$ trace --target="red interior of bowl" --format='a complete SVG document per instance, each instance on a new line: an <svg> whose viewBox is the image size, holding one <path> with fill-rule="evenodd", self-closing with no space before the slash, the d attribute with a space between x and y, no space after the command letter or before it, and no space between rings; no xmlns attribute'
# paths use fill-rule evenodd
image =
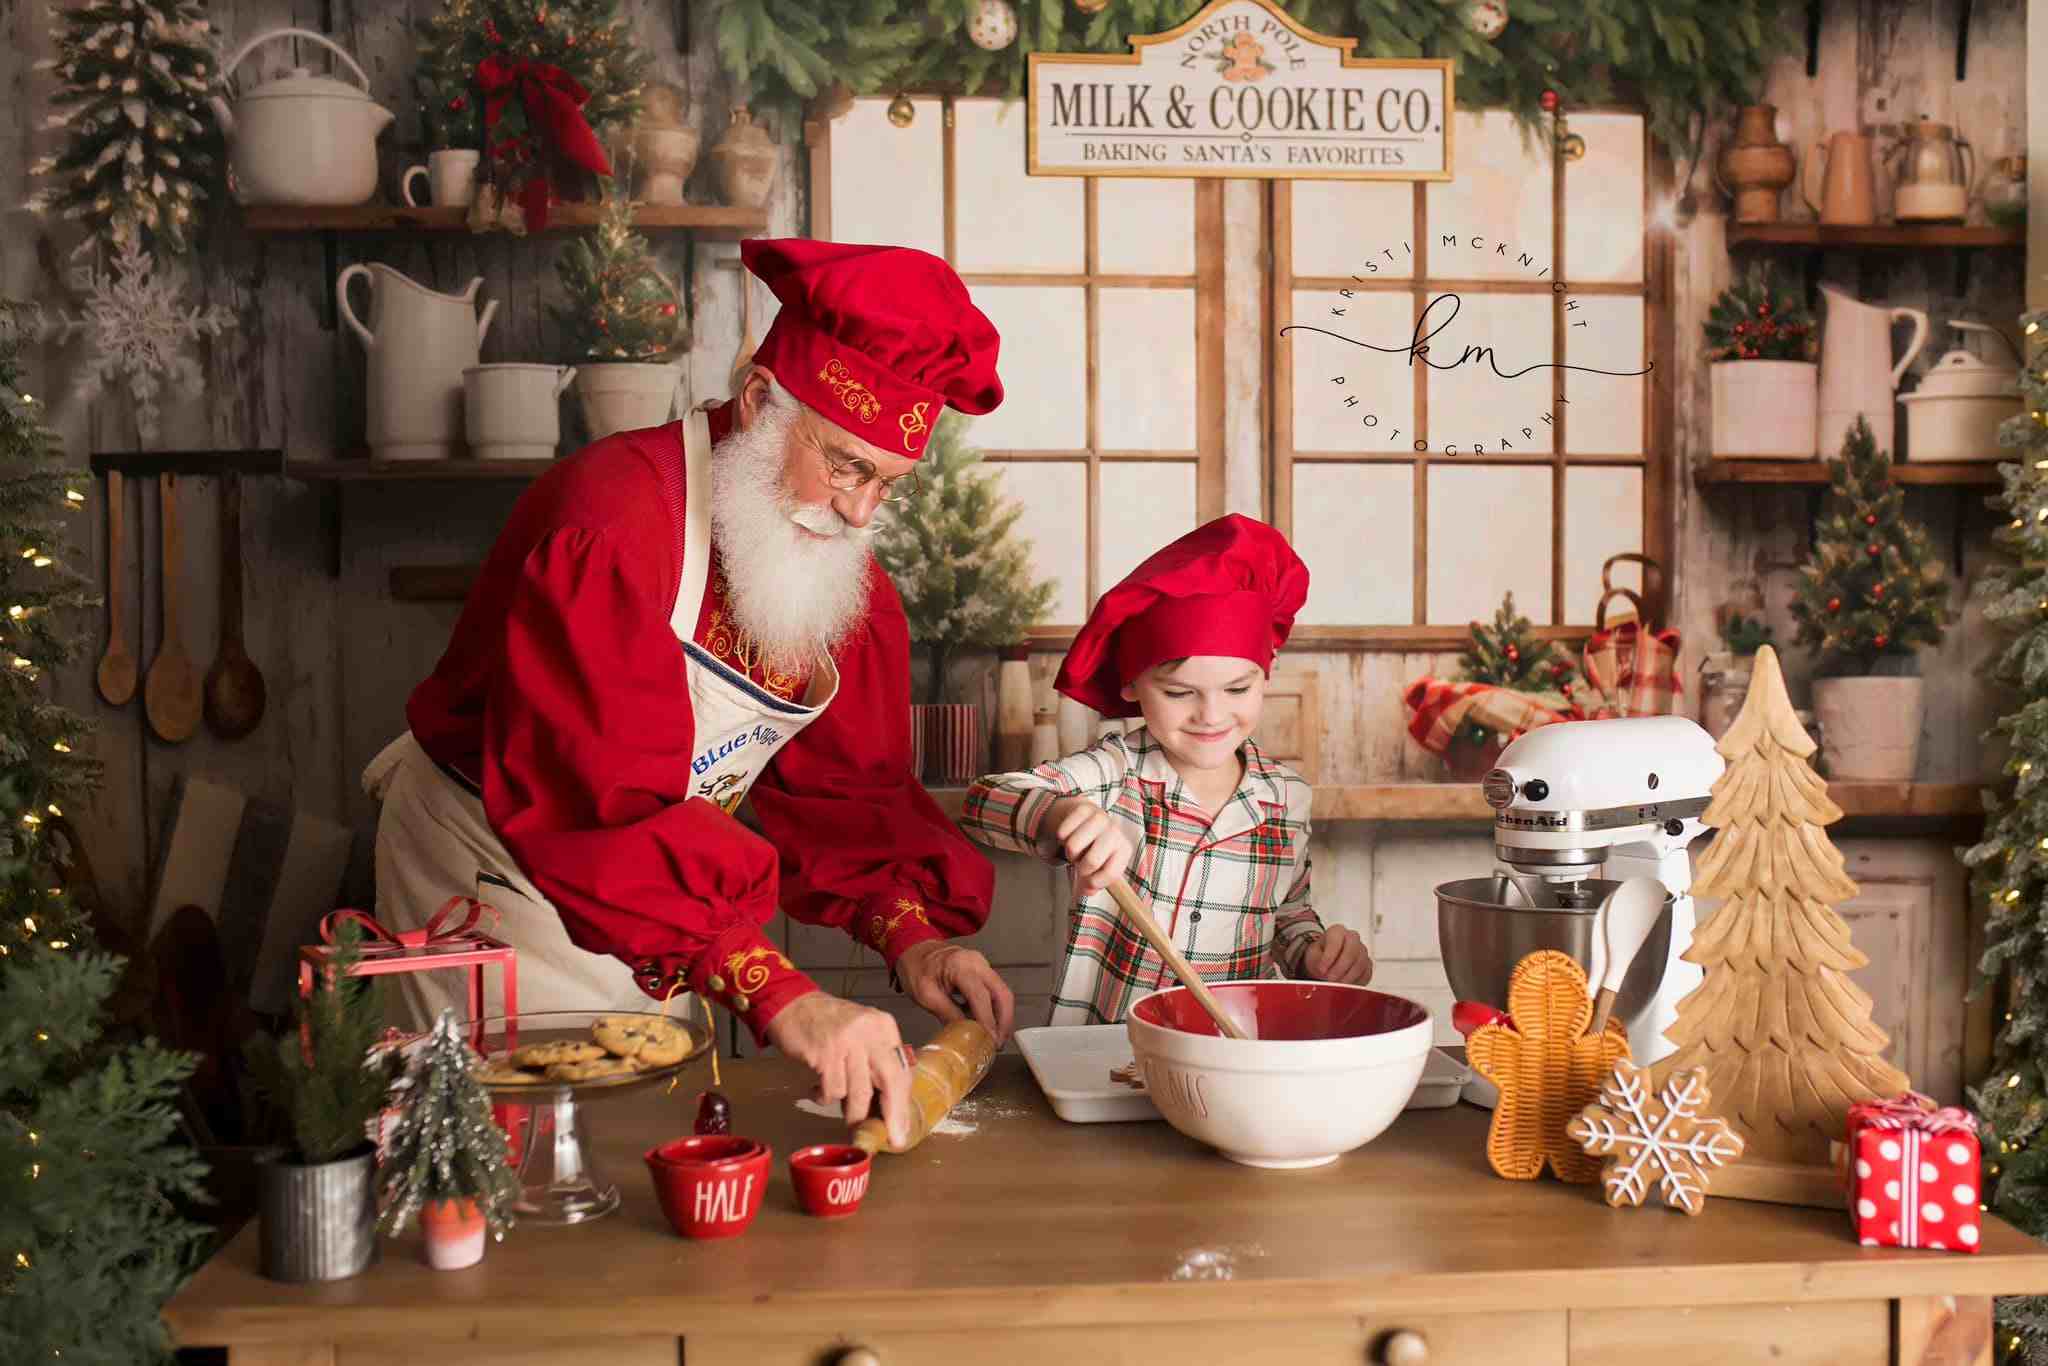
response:
<svg viewBox="0 0 2048 1366"><path fill-rule="evenodd" d="M762 1145L755 1139L729 1136L693 1136L672 1140L650 1151L647 1155L652 1160L670 1165L708 1165L745 1160L762 1153Z"/></svg>
<svg viewBox="0 0 2048 1366"><path fill-rule="evenodd" d="M863 1149L849 1145L814 1145L791 1154L790 1162L794 1166L821 1168L856 1167L868 1162L871 1158Z"/></svg>
<svg viewBox="0 0 2048 1366"><path fill-rule="evenodd" d="M1359 1037L1396 1031L1424 1022L1428 1013L1412 1001L1375 991L1308 982L1264 981L1213 985L1211 993L1240 1010L1248 998L1252 1005L1259 1040L1296 1041ZM1139 1002L1132 1014L1147 1024L1201 1035L1220 1036L1220 1031L1198 1001L1185 988L1175 988Z"/></svg>

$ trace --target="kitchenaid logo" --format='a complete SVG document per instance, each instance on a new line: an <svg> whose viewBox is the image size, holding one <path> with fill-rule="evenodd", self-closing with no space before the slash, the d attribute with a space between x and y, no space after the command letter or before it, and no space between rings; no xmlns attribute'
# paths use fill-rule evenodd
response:
<svg viewBox="0 0 2048 1366"><path fill-rule="evenodd" d="M1553 318L1547 312L1540 332L1490 344L1459 344L1438 337L1452 327L1464 304L1457 292L1436 293L1423 307L1406 337L1365 336L1350 310L1363 291L1345 287L1320 323L1297 323L1281 328L1280 336L1318 337L1327 348L1328 378L1346 414L1389 446L1407 445L1415 453L1435 448L1446 456L1536 449L1570 402L1562 392L1562 372L1572 371L1621 379L1647 375L1655 366L1626 369L1536 359L1552 352ZM1456 424L1456 439L1440 441L1397 426L1375 401L1392 384L1408 385L1417 365L1439 372L1473 366L1501 381L1512 381L1543 369L1559 374L1548 409L1488 418L1465 413L1429 425L1439 431ZM1567 336L1590 325L1565 281L1551 279L1551 265L1508 241L1486 235L1444 232L1431 245L1431 270L1446 277L1470 274L1456 260L1465 254L1515 262L1524 279L1547 283L1551 297L1562 301ZM1390 271L1397 264L1412 270L1414 244L1406 241L1368 256L1351 281L1369 286L1375 277L1406 281ZM1576 353L1585 343L1580 337L1568 343Z"/></svg>

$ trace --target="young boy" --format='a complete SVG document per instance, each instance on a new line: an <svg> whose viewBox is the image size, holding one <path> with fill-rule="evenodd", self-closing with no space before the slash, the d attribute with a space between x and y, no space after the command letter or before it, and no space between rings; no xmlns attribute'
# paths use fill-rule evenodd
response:
<svg viewBox="0 0 2048 1366"><path fill-rule="evenodd" d="M1125 874L1190 963L1208 981L1249 980L1279 975L1364 984L1373 964L1359 935L1344 926L1325 930L1310 901L1310 786L1295 772L1263 755L1250 736L1260 719L1270 665L1307 593L1308 571L1281 535L1265 524L1233 514L1207 524L1155 554L1102 598L1065 658L1055 688L1108 716L1142 716L1143 723L1033 771L984 776L970 788L961 824L970 836L991 847L1036 853L1072 869L1074 895L1065 958L1055 985L1051 1024L1116 1024L1143 994L1176 983L1165 964L1125 922L1103 888Z"/></svg>

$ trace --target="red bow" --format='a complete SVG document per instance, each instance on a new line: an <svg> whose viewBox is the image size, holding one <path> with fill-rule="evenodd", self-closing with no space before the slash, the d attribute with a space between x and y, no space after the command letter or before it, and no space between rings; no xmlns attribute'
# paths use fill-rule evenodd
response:
<svg viewBox="0 0 2048 1366"><path fill-rule="evenodd" d="M545 132L557 150L572 161L599 176L610 176L613 170L601 144L581 112L589 92L556 65L527 60L509 61L493 54L477 66L477 80L484 96L485 126L494 130L514 92L519 95L531 129ZM520 195L532 230L545 228L550 187L545 176L536 175L528 183Z"/></svg>
<svg viewBox="0 0 2048 1366"><path fill-rule="evenodd" d="M393 932L362 911L350 909L335 910L322 918L319 929L322 942L332 945L342 923L355 923L364 930L366 957L398 951L457 946L473 932L487 912L495 918L498 912L475 898L450 896L422 929ZM463 916L459 924L449 924L458 913Z"/></svg>
<svg viewBox="0 0 2048 1366"><path fill-rule="evenodd" d="M1916 1129L1930 1134L1957 1133L1978 1134L1978 1123L1974 1114L1957 1107L1938 1107L1931 1097L1908 1091L1899 1096L1888 1100L1859 1103L1851 1108L1848 1117L1849 1128L1868 1127L1884 1130Z"/></svg>

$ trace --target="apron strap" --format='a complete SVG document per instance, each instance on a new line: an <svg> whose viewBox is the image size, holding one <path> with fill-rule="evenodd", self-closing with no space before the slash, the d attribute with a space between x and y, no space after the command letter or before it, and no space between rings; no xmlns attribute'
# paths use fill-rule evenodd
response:
<svg viewBox="0 0 2048 1366"><path fill-rule="evenodd" d="M670 617L671 629L678 639L687 642L693 639L708 580L711 547L710 470L710 439L706 414L694 410L684 420L681 433L684 463L684 509L683 556L677 595Z"/></svg>

